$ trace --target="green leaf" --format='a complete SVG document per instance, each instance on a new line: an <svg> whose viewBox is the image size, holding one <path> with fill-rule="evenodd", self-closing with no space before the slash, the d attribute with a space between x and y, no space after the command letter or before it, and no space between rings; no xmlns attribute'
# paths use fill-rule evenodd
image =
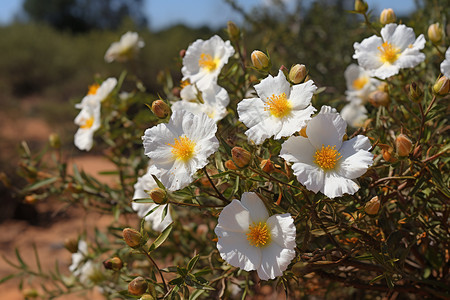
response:
<svg viewBox="0 0 450 300"><path fill-rule="evenodd" d="M198 261L200 257L198 253L197 255L192 258L189 262L187 266L187 269L189 272L192 271Z"/></svg>
<svg viewBox="0 0 450 300"><path fill-rule="evenodd" d="M154 201L150 198L143 198L141 199L134 199L133 202L140 203L154 203Z"/></svg>
<svg viewBox="0 0 450 300"><path fill-rule="evenodd" d="M149 249L149 252L153 251L158 248L161 245L161 243L162 245L169 235L173 227L173 221L155 240L152 244Z"/></svg>
<svg viewBox="0 0 450 300"><path fill-rule="evenodd" d="M165 188L163 184L161 182L156 176L152 174L153 179L154 179L158 186L160 188L164 190L165 190Z"/></svg>
<svg viewBox="0 0 450 300"><path fill-rule="evenodd" d="M170 285L178 285L176 286L180 285L184 283L184 281L183 277L178 277L174 279L169 282Z"/></svg>
<svg viewBox="0 0 450 300"><path fill-rule="evenodd" d="M53 183L59 179L57 177L53 177L35 183L27 187L22 191L27 192L33 191L40 188L50 184Z"/></svg>
<svg viewBox="0 0 450 300"><path fill-rule="evenodd" d="M385 277L385 274L384 274L377 276L370 281L369 284L372 284L380 280Z"/></svg>
<svg viewBox="0 0 450 300"><path fill-rule="evenodd" d="M203 294L206 290L204 290L198 289L200 290L196 290L192 293L191 294L189 298L189 300L195 300Z"/></svg>
<svg viewBox="0 0 450 300"><path fill-rule="evenodd" d="M9 280L10 279L14 278L16 276L15 274L12 274L8 275L0 279L0 284L1 284Z"/></svg>

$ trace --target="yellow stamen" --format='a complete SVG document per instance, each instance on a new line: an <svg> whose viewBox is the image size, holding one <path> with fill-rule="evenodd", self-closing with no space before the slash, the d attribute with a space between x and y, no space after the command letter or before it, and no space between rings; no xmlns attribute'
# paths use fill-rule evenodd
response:
<svg viewBox="0 0 450 300"><path fill-rule="evenodd" d="M356 90L360 90L368 83L369 79L367 76L363 76L365 77L360 77L354 80L352 84L353 88Z"/></svg>
<svg viewBox="0 0 450 300"><path fill-rule="evenodd" d="M387 62L391 64L395 62L398 58L400 56L399 51L400 53L400 49L387 42L384 42L381 47L377 47L380 52L380 60L385 63Z"/></svg>
<svg viewBox="0 0 450 300"><path fill-rule="evenodd" d="M268 245L270 242L270 232L265 222L259 222L258 224L254 223L252 224L254 225L249 225L249 232L245 235L247 235L247 240L249 241L250 245L257 247L262 247Z"/></svg>
<svg viewBox="0 0 450 300"><path fill-rule="evenodd" d="M220 61L220 59L218 58L214 58L209 54L202 53L200 56L199 62L198 62L200 67L205 69L210 72L214 71L218 66Z"/></svg>
<svg viewBox="0 0 450 300"><path fill-rule="evenodd" d="M94 117L92 117L88 119L84 122L85 123L81 125L80 128L84 129L88 129L92 127L94 122Z"/></svg>
<svg viewBox="0 0 450 300"><path fill-rule="evenodd" d="M183 136L185 137L179 137L179 139L175 138L174 140L174 144L167 144L173 148L171 152L175 157L175 158L186 162L187 161L193 157L196 144L196 143L191 140L187 137Z"/></svg>
<svg viewBox="0 0 450 300"><path fill-rule="evenodd" d="M290 102L287 98L285 93L283 93L279 95L271 94L273 95L267 99L269 99L265 104L265 110L269 110L270 113L274 116L278 118L282 118L290 114L292 107Z"/></svg>
<svg viewBox="0 0 450 300"><path fill-rule="evenodd" d="M90 84L88 91L88 95L95 95L97 91L100 86L100 85L96 83L91 85Z"/></svg>
<svg viewBox="0 0 450 300"><path fill-rule="evenodd" d="M321 149L316 151L314 156L314 163L315 163L324 170L329 170L334 169L336 164L338 160L342 158L341 154L336 150L335 149L336 146L332 146L332 148L329 144L326 148L323 144Z"/></svg>
<svg viewBox="0 0 450 300"><path fill-rule="evenodd" d="M182 82L181 80L180 86L182 89L185 88L185 87L190 85L190 81L188 80L183 80Z"/></svg>

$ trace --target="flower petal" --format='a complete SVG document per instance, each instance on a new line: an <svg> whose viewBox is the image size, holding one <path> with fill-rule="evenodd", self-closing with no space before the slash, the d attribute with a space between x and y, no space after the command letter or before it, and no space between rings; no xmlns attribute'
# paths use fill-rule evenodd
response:
<svg viewBox="0 0 450 300"><path fill-rule="evenodd" d="M274 139L280 139L283 137L291 136L293 134L297 131L301 130L301 128L305 126L307 121L311 120L311 115L317 110L312 106L299 110L293 110L290 115L282 120L282 125L280 130L275 134Z"/></svg>
<svg viewBox="0 0 450 300"><path fill-rule="evenodd" d="M378 47L382 47L383 40L379 37L375 35L365 39L360 43L354 43L355 55L354 53L353 58L358 60L358 64L362 67L367 70L374 70L382 66L383 62L379 58L379 52Z"/></svg>
<svg viewBox="0 0 450 300"><path fill-rule="evenodd" d="M292 167L294 173L297 177L297 180L304 185L307 189L316 193L323 188L324 182L324 171L319 167L314 164L314 165L299 162L293 164Z"/></svg>
<svg viewBox="0 0 450 300"><path fill-rule="evenodd" d="M311 99L313 95L313 94L317 89L312 80L309 80L304 83L298 84L293 86L289 98L290 102L291 100L292 108L295 110L300 110L305 108L309 105L311 104Z"/></svg>
<svg viewBox="0 0 450 300"><path fill-rule="evenodd" d="M384 26L381 30L381 35L384 41L385 41L400 49L402 51L415 42L415 35L413 29L403 24L397 25L399 24L391 23Z"/></svg>
<svg viewBox="0 0 450 300"><path fill-rule="evenodd" d="M313 165L313 157L315 153L316 149L315 149L307 138L300 136L292 136L286 141L282 144L282 148L279 156L287 161L292 163L301 162L308 164Z"/></svg>
<svg viewBox="0 0 450 300"><path fill-rule="evenodd" d="M256 223L261 222L265 222L269 218L269 214L267 209L264 203L256 193L252 192L244 192L241 197L241 202L244 207L249 211L251 221Z"/></svg>
<svg viewBox="0 0 450 300"><path fill-rule="evenodd" d="M345 131L347 124L338 113L330 112L331 113L325 113L320 113L309 121L306 129L306 133L311 143L316 149L320 149L322 145L327 146L327 145L334 146L334 144L338 150L341 147L342 141Z"/></svg>
<svg viewBox="0 0 450 300"><path fill-rule="evenodd" d="M371 146L369 139L367 137L360 135L350 140L344 142L339 152L341 153L342 157L340 161L337 173L341 176L351 179L357 178L363 175L367 171L368 167L373 164L373 154L367 151Z"/></svg>
<svg viewBox="0 0 450 300"><path fill-rule="evenodd" d="M283 272L287 267L295 256L295 251L291 249L286 249L281 247L276 243L271 243L270 245L261 249L262 255L261 259L261 263L257 271L259 278L262 280L274 279L275 277L283 275Z"/></svg>
<svg viewBox="0 0 450 300"><path fill-rule="evenodd" d="M326 172L325 175L324 184L321 192L328 197L331 198L339 197L345 194L353 194L358 191L360 187L354 180L342 177L334 172Z"/></svg>
<svg viewBox="0 0 450 300"><path fill-rule="evenodd" d="M277 214L272 216L267 219L267 226L270 228L271 240L276 243L283 248L294 249L296 245L295 238L296 240L296 228L294 224L294 220L289 213L284 214Z"/></svg>
<svg viewBox="0 0 450 300"><path fill-rule="evenodd" d="M252 222L249 210L237 199L233 199L233 201L224 208L220 214L218 220L218 224L216 228L222 228L222 230L236 232L244 233L248 231L249 227Z"/></svg>
<svg viewBox="0 0 450 300"><path fill-rule="evenodd" d="M291 98L290 97L290 85L285 76L280 69L277 76L273 78L270 74L258 84L254 86L255 90L256 90L258 95L265 104L269 100L267 99L273 95L278 96L285 92L287 99Z"/></svg>

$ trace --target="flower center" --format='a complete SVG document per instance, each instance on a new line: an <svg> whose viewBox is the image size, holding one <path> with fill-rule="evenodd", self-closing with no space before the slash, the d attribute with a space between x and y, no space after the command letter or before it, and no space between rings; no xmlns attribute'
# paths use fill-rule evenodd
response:
<svg viewBox="0 0 450 300"><path fill-rule="evenodd" d="M213 59L211 55L209 54L202 53L200 56L199 62L198 62L200 67L205 69L210 72L214 71L218 66L220 60L218 58L214 59Z"/></svg>
<svg viewBox="0 0 450 300"><path fill-rule="evenodd" d="M268 98L268 100L265 104L265 110L269 110L270 113L274 116L278 118L282 118L286 116L290 113L292 108L290 102L287 98L285 93L283 93L279 95L272 94L272 96Z"/></svg>
<svg viewBox="0 0 450 300"><path fill-rule="evenodd" d="M259 222L258 224L254 223L251 225L249 225L249 231L246 235L250 245L257 247L267 246L270 242L270 233L266 223L264 222Z"/></svg>
<svg viewBox="0 0 450 300"><path fill-rule="evenodd" d="M368 77L364 76L365 77L360 77L354 80L352 84L353 88L356 90L360 90L368 83L369 79Z"/></svg>
<svg viewBox="0 0 450 300"><path fill-rule="evenodd" d="M191 140L187 137L179 137L179 139L175 138L174 140L174 144L167 144L173 148L171 152L176 158L177 159L187 162L194 154L196 143Z"/></svg>
<svg viewBox="0 0 450 300"><path fill-rule="evenodd" d="M391 64L395 62L398 59L399 55L400 49L387 42L384 42L381 47L378 47L378 50L381 52L380 57L381 61L385 63L387 62Z"/></svg>
<svg viewBox="0 0 450 300"><path fill-rule="evenodd" d="M79 127L83 129L88 129L92 127L94 122L94 117L91 117L85 121L84 124L83 124Z"/></svg>
<svg viewBox="0 0 450 300"><path fill-rule="evenodd" d="M338 160L342 158L341 154L336 150L335 149L336 146L332 146L332 148L329 144L326 148L323 144L321 149L316 151L314 156L314 163L315 163L324 170L329 170L334 169L335 166Z"/></svg>
<svg viewBox="0 0 450 300"><path fill-rule="evenodd" d="M90 84L88 91L88 95L95 95L97 91L100 86L100 85L96 83L91 85Z"/></svg>

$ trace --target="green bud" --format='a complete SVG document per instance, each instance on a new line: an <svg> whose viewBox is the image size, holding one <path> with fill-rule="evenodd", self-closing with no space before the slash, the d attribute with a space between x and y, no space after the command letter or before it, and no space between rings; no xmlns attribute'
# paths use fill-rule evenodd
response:
<svg viewBox="0 0 450 300"><path fill-rule="evenodd" d="M297 84L303 81L305 78L307 74L307 71L305 65L301 64L295 64L291 69L289 73L289 79L292 83Z"/></svg>
<svg viewBox="0 0 450 300"><path fill-rule="evenodd" d="M359 13L364 14L368 9L368 5L365 1L361 0L355 0L354 6L354 10Z"/></svg>
<svg viewBox="0 0 450 300"><path fill-rule="evenodd" d="M421 88L414 82L412 82L409 87L409 96L410 100L415 102L419 102L422 100L423 96L423 92Z"/></svg>
<svg viewBox="0 0 450 300"><path fill-rule="evenodd" d="M254 67L259 70L265 70L269 68L270 66L270 61L267 55L261 51L257 50L256 50L252 52L251 56L251 60Z"/></svg>
<svg viewBox="0 0 450 300"><path fill-rule="evenodd" d="M230 40L235 40L239 39L240 34L240 30L234 22L230 21L228 21L227 24L227 32Z"/></svg>
<svg viewBox="0 0 450 300"><path fill-rule="evenodd" d="M450 85L450 81L447 77L443 76L439 78L433 86L433 91L436 95L443 96L447 95L449 93Z"/></svg>

